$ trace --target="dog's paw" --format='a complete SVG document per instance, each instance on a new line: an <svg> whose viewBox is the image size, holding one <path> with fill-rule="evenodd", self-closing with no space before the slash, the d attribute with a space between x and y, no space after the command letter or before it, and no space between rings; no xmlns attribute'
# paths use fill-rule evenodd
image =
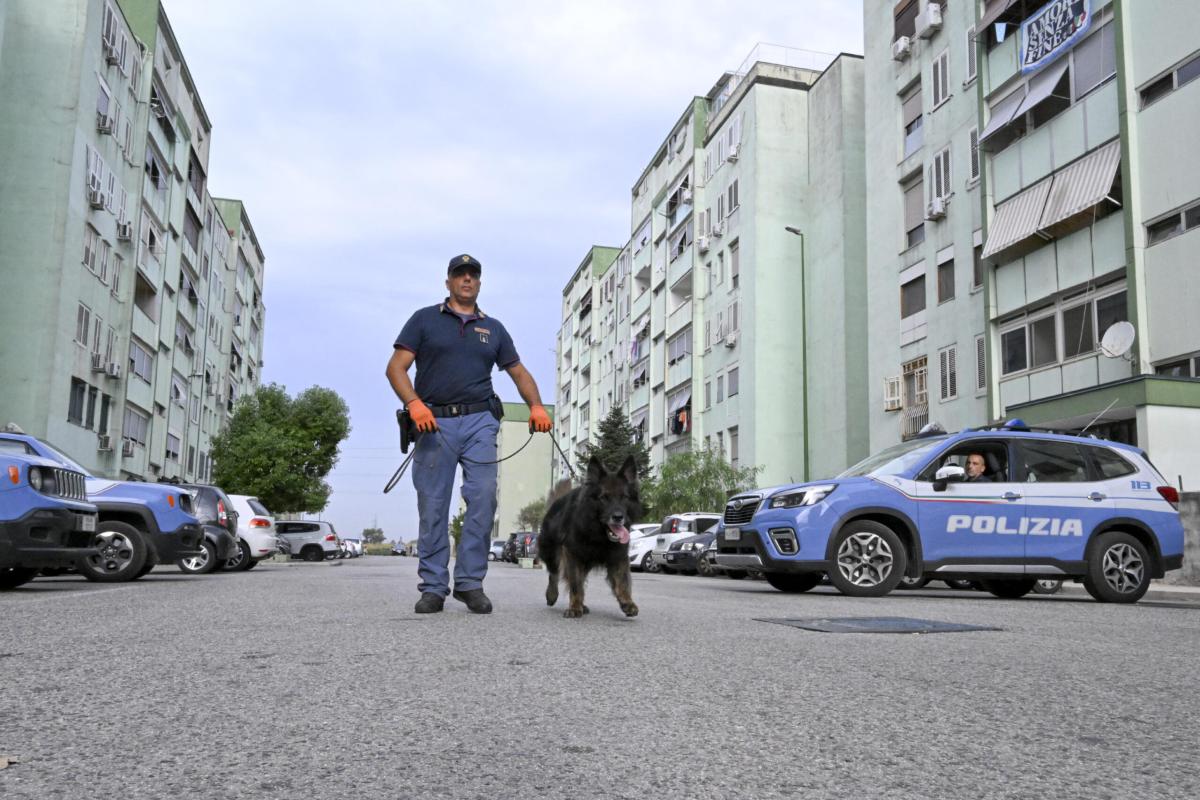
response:
<svg viewBox="0 0 1200 800"><path fill-rule="evenodd" d="M627 617L633 617L638 615L639 611L638 606L634 603L631 602L626 604L621 605L621 609Z"/></svg>
<svg viewBox="0 0 1200 800"><path fill-rule="evenodd" d="M590 613L590 608L583 604L582 609L582 613L586 615Z"/></svg>
<svg viewBox="0 0 1200 800"><path fill-rule="evenodd" d="M548 591L545 598L548 606L554 606L558 598L557 592L552 592L554 593Z"/></svg>
<svg viewBox="0 0 1200 800"><path fill-rule="evenodd" d="M585 612L580 609L567 608L564 612L563 615L564 618L581 618Z"/></svg>

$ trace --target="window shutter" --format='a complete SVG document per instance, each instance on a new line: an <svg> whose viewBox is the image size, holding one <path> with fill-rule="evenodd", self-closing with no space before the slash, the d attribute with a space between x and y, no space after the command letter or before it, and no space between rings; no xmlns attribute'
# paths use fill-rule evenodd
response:
<svg viewBox="0 0 1200 800"><path fill-rule="evenodd" d="M981 335L976 337L976 351L977 373L976 390L982 390L986 388L986 364L985 360L986 356L985 337Z"/></svg>
<svg viewBox="0 0 1200 800"><path fill-rule="evenodd" d="M952 347L947 351L947 356L949 380L949 397L957 397L957 378L956 355L956 347Z"/></svg>
<svg viewBox="0 0 1200 800"><path fill-rule="evenodd" d="M940 400L948 400L949 394L948 357L949 351L945 350L939 352L940 396Z"/></svg>
<svg viewBox="0 0 1200 800"><path fill-rule="evenodd" d="M922 114L921 106L922 96L922 92L918 89L902 102L902 121L903 127L907 127Z"/></svg>
<svg viewBox="0 0 1200 800"><path fill-rule="evenodd" d="M972 128L969 133L970 151L970 180L977 180L980 176L979 138L977 128Z"/></svg>

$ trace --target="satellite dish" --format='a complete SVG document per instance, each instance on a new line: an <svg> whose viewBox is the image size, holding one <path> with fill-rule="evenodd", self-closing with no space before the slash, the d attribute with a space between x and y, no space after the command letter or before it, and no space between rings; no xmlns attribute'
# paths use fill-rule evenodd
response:
<svg viewBox="0 0 1200 800"><path fill-rule="evenodd" d="M1104 333L1100 346L1102 352L1109 358L1116 358L1124 356L1131 348L1136 337L1136 331L1133 325L1126 320L1112 324Z"/></svg>

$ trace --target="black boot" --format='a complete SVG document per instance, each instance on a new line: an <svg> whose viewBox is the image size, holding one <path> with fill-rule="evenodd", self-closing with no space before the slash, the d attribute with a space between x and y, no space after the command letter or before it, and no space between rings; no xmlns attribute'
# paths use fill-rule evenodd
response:
<svg viewBox="0 0 1200 800"><path fill-rule="evenodd" d="M443 596L430 592L424 592L415 606L415 613L421 614L426 613L435 613L443 611L444 600Z"/></svg>
<svg viewBox="0 0 1200 800"><path fill-rule="evenodd" d="M488 614L492 612L492 604L481 588L462 591L456 590L453 593L453 597L467 605L468 609L473 613L480 614Z"/></svg>

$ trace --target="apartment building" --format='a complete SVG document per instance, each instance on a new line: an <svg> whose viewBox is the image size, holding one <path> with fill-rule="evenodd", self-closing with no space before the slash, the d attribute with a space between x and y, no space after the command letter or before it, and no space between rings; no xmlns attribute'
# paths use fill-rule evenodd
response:
<svg viewBox="0 0 1200 800"><path fill-rule="evenodd" d="M867 408L872 451L916 435L930 421L953 431L988 419L981 208L981 172L978 148L978 66L974 2L937 3L926 0L867 0L864 6L866 61L866 114L868 306L866 337L869 344L869 402Z"/></svg>
<svg viewBox="0 0 1200 800"><path fill-rule="evenodd" d="M983 5L977 27L983 124L979 135L983 175L985 295L990 373L989 416L1023 418L1027 423L1088 432L1146 447L1165 476L1194 487L1200 480L1200 456L1193 445L1200 433L1200 382L1196 382L1200 336L1193 327L1196 228L1200 226L1200 163L1192 153L1195 125L1200 119L1200 6L1186 0L1169 0L1152 4L1103 0L1050 0L1046 3L994 0ZM1132 348L1119 329L1132 325Z"/></svg>
<svg viewBox="0 0 1200 800"><path fill-rule="evenodd" d="M51 441L98 475L153 480L163 478L205 479L211 474L210 441L232 410L221 391L207 392L205 386L240 376L240 389L255 385L261 370L262 253L253 242L252 282L242 286L247 318L236 333L235 284L243 237L254 237L244 210L224 219L207 188L210 122L161 4L156 0L10 0L0 8L0 272L5 288L0 294L0 374L0 407L6 420ZM229 341L242 336L239 362Z"/></svg>
<svg viewBox="0 0 1200 800"><path fill-rule="evenodd" d="M503 403L504 412L497 439L497 458L502 459L497 472L497 507L492 539L504 539L510 533L520 530L517 518L523 508L536 500L548 497L551 489L551 469L553 445L547 436L536 435L530 440L529 423L529 408L525 403ZM555 405L545 405L552 422L555 417Z"/></svg>
<svg viewBox="0 0 1200 800"><path fill-rule="evenodd" d="M762 481L781 481L836 469L866 453L867 435L853 420L862 415L866 400L865 342L857 332L866 324L865 282L862 60L853 56L827 57L776 48L769 55L758 47L738 70L723 74L706 95L689 101L632 189L631 240L621 247L591 249L563 291L563 327L559 336L559 441L568 453L594 436L594 420L616 405L624 410L650 450L652 466L677 453L708 445L737 465L762 465Z"/></svg>

